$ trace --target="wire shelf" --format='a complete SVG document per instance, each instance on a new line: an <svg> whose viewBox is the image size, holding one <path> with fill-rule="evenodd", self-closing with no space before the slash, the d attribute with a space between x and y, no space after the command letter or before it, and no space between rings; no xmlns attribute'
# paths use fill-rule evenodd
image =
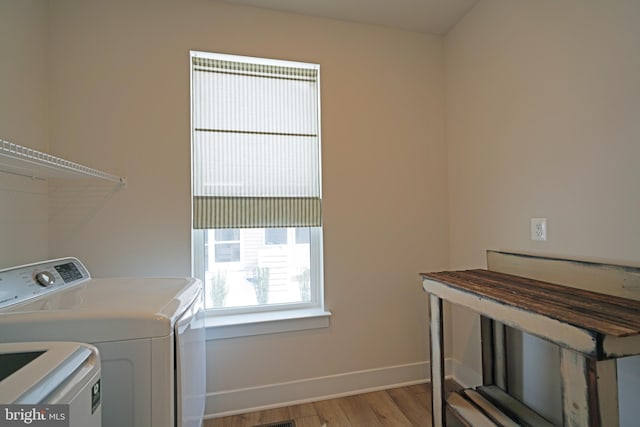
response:
<svg viewBox="0 0 640 427"><path fill-rule="evenodd" d="M114 175L73 162L49 154L0 139L0 171L21 175L33 178L45 179L50 178L74 178L91 177L118 183L125 187L127 178Z"/></svg>

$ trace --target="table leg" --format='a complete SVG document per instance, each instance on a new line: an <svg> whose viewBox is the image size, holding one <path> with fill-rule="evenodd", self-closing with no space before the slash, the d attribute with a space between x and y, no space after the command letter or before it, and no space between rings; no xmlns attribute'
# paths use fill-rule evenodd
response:
<svg viewBox="0 0 640 427"><path fill-rule="evenodd" d="M445 375L444 371L443 318L443 304L440 298L432 294L430 297L430 350L431 356L430 360L431 372L432 396L432 427L446 427L446 401L444 397L444 379Z"/></svg>
<svg viewBox="0 0 640 427"><path fill-rule="evenodd" d="M573 350L565 348L560 348L560 363L562 387L563 421L564 427L601 427L600 418L597 388L596 361L586 357L582 354Z"/></svg>
<svg viewBox="0 0 640 427"><path fill-rule="evenodd" d="M619 410L618 395L617 372L617 363L615 358L610 360L600 361L596 362L597 374L597 395L599 407L599 415L603 425L606 421L606 426L619 427Z"/></svg>

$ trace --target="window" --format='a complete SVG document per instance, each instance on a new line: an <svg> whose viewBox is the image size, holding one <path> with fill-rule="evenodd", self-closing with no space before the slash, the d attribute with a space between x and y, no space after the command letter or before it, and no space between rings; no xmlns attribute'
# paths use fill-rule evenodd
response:
<svg viewBox="0 0 640 427"><path fill-rule="evenodd" d="M319 65L198 52L191 52L193 239L193 273L205 283L205 307L214 315L236 314L314 308L323 308L322 269L322 237L319 100Z"/></svg>

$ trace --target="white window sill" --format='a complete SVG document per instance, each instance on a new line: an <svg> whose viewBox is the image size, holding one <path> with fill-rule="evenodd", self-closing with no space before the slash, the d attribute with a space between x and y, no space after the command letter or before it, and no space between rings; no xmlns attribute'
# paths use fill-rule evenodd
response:
<svg viewBox="0 0 640 427"><path fill-rule="evenodd" d="M209 315L205 318L206 340L212 340L257 335L304 330L324 328L328 328L331 312L320 309L305 309L303 310L291 310L276 312L257 313L222 316Z"/></svg>

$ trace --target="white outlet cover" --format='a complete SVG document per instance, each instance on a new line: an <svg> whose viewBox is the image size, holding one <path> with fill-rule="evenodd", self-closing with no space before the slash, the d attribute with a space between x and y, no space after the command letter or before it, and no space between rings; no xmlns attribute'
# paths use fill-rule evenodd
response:
<svg viewBox="0 0 640 427"><path fill-rule="evenodd" d="M547 241L547 218L531 218L531 239L535 241Z"/></svg>

